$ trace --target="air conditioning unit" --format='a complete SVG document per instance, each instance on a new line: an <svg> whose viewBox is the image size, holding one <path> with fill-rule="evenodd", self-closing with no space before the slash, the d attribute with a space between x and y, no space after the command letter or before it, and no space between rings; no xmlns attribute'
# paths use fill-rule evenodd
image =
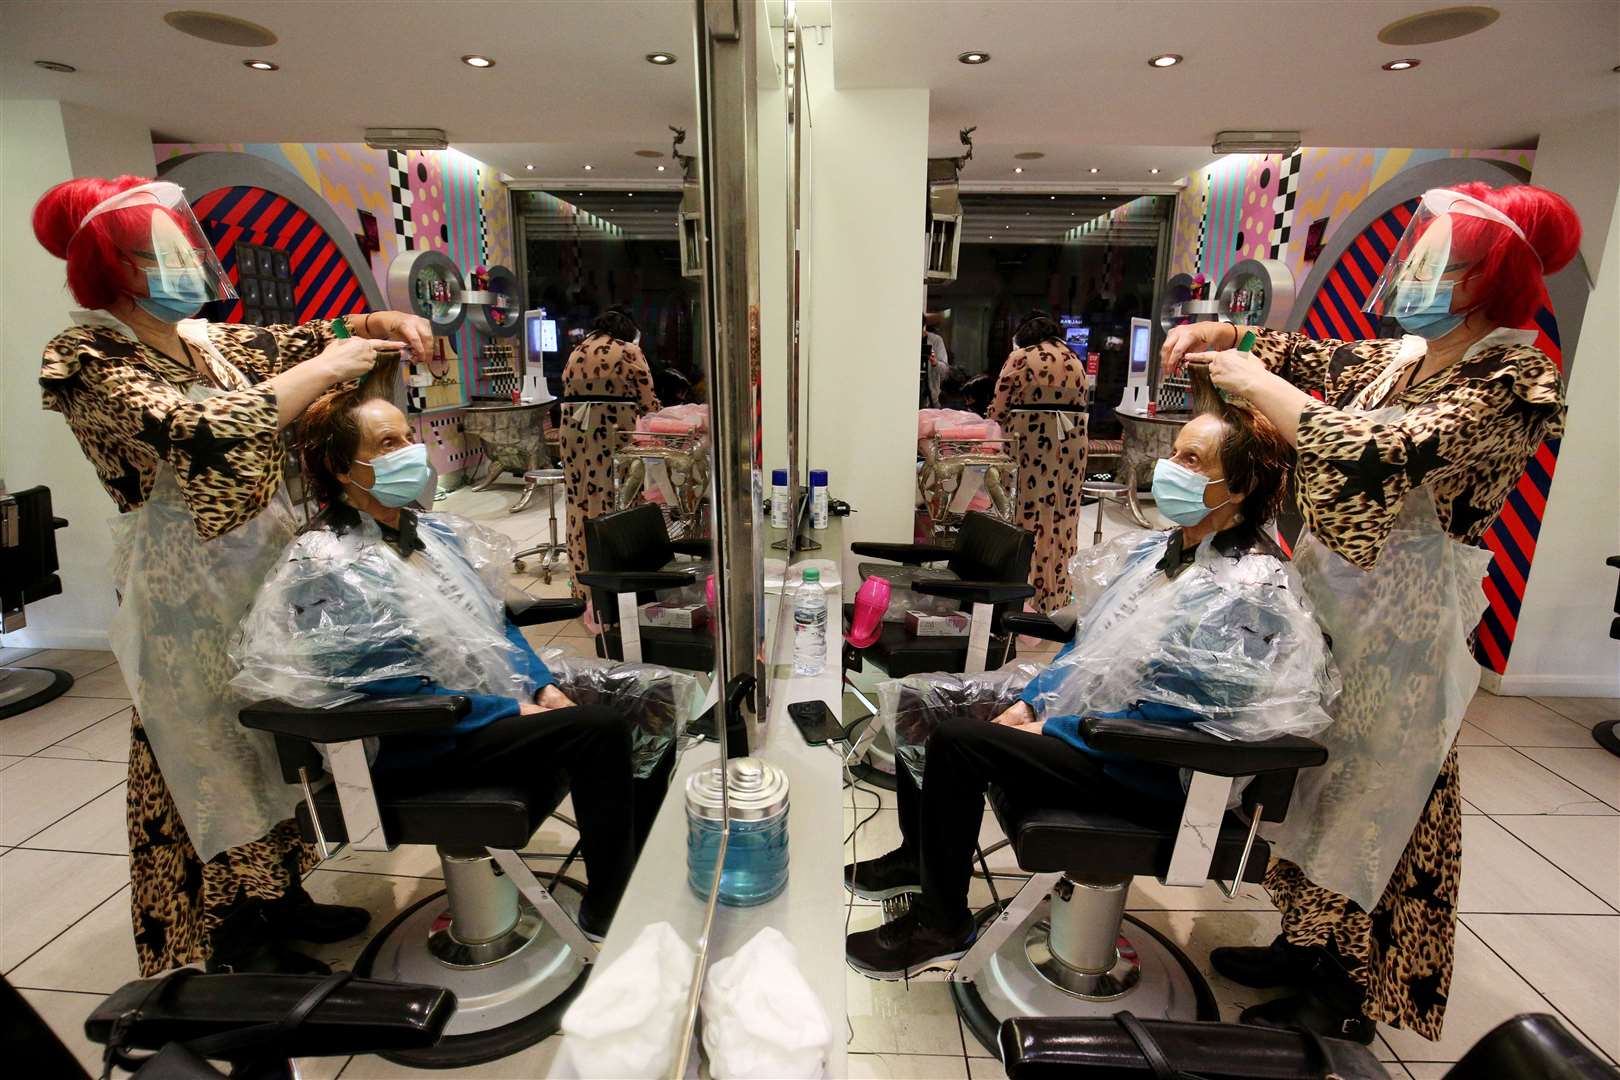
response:
<svg viewBox="0 0 1620 1080"><path fill-rule="evenodd" d="M957 278L963 214L960 198L959 175L962 167L972 156L971 134L976 129L969 127L958 135L967 152L959 157L929 158L927 172L928 194L925 240L925 284L939 284L953 282Z"/></svg>
<svg viewBox="0 0 1620 1080"><path fill-rule="evenodd" d="M442 150L448 147L447 135L442 129L422 128L366 128L364 135L365 144L372 149L401 151L420 150Z"/></svg>
<svg viewBox="0 0 1620 1080"><path fill-rule="evenodd" d="M1301 146L1301 133L1296 131L1233 130L1218 132L1211 149L1218 154L1291 154Z"/></svg>
<svg viewBox="0 0 1620 1080"><path fill-rule="evenodd" d="M682 199L677 212L679 229L678 238L681 273L684 278L700 278L704 276L704 258L703 199L696 155L683 155L679 149L685 139L685 130L671 126L670 130L674 133L671 155L683 167Z"/></svg>

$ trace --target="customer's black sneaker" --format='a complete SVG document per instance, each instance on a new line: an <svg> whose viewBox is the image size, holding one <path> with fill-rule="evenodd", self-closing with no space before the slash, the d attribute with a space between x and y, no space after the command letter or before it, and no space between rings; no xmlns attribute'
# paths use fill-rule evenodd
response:
<svg viewBox="0 0 1620 1080"><path fill-rule="evenodd" d="M956 932L940 932L923 923L914 909L874 929L853 933L846 938L846 958L850 967L872 979L899 980L932 968L948 968L964 955L976 937L976 926L970 917Z"/></svg>
<svg viewBox="0 0 1620 1080"><path fill-rule="evenodd" d="M845 865L844 870L846 888L861 898L876 901L886 900L909 892L921 892L920 871L916 855L904 846L876 858Z"/></svg>
<svg viewBox="0 0 1620 1080"><path fill-rule="evenodd" d="M1268 947L1220 947L1211 951L1210 960L1215 971L1229 980L1247 987L1263 989L1285 986L1306 986L1312 963L1311 950L1288 944L1284 935L1278 935Z"/></svg>
<svg viewBox="0 0 1620 1080"><path fill-rule="evenodd" d="M1308 991L1297 995L1278 998L1246 1009L1240 1015L1240 1023L1266 1027L1290 1029L1302 1028L1326 1037L1342 1039L1368 1045L1373 1039L1377 1025L1357 1008L1353 1009L1331 1000L1331 996Z"/></svg>

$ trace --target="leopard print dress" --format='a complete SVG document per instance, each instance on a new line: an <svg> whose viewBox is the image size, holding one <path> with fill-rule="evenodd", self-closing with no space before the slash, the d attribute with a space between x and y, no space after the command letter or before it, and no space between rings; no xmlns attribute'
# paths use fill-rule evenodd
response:
<svg viewBox="0 0 1620 1080"><path fill-rule="evenodd" d="M633 432L638 416L660 409L645 356L635 344L598 333L588 336L571 354L562 375L563 420L559 443L567 494L567 548L574 580L573 595L580 600L588 599L588 591L578 584L578 575L588 569L585 540L585 521L611 511L614 499L612 468L613 454L619 449L625 433ZM620 402L570 403L578 398L627 398Z"/></svg>
<svg viewBox="0 0 1620 1080"><path fill-rule="evenodd" d="M1476 345L1462 360L1383 402L1406 410L1395 422L1379 422L1348 408L1398 358L1400 340L1345 342L1260 330L1253 352L1269 369L1324 401L1307 405L1299 421L1295 478L1298 508L1316 539L1359 568L1373 568L1408 491L1421 485L1430 491L1443 529L1455 540L1477 546L1541 442L1561 435L1564 411L1563 383L1554 361L1530 344L1532 333L1500 329ZM1441 1033L1452 971L1460 871L1461 802L1455 746L1445 760L1420 818L1372 912L1308 879L1297 865L1278 858L1268 869L1264 884L1282 914L1283 933L1294 945L1326 947L1365 991L1366 1016L1435 1040ZM1339 710L1346 723L1361 715L1348 674Z"/></svg>
<svg viewBox="0 0 1620 1080"><path fill-rule="evenodd" d="M1037 591L1029 603L1033 610L1047 614L1069 603L1070 587L1067 566L1078 546L1078 526L1087 450L1087 419L1084 413L1019 412L1018 406L1065 405L1084 407L1087 401L1087 375L1082 361L1062 342L1047 341L1012 352L1003 366L987 416L1018 438L1017 506L1014 521L1036 537L1029 582Z"/></svg>
<svg viewBox="0 0 1620 1080"><path fill-rule="evenodd" d="M45 348L40 377L45 408L62 414L120 513L141 508L155 489L161 465L171 468L200 539L209 540L227 534L264 511L282 483L282 454L274 392L259 383L324 349L333 340L325 323L311 323L297 328L218 324L207 326L208 339L231 366L221 366L205 352L200 352L213 386L226 392L195 402L186 392L201 377L195 368L144 345L115 325L80 325L59 334ZM205 862L199 858L163 777L138 714L133 714L127 796L133 922L137 955L143 976L208 959L211 933L241 902L277 900L316 863L314 848L302 842L292 821L283 821L256 840L233 847ZM220 627L222 639L235 627Z"/></svg>

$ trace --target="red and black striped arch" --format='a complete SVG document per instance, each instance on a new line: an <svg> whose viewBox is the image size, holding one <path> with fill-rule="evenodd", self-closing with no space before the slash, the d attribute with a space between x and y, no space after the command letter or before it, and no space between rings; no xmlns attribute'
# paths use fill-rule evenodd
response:
<svg viewBox="0 0 1620 1080"><path fill-rule="evenodd" d="M368 307L361 282L333 239L303 210L289 200L259 187L237 186L212 191L192 203L194 211L234 286L239 280L234 248L239 241L287 252L292 273L297 316L299 323L366 311ZM224 321L239 322L243 318L243 304L236 300L219 317Z"/></svg>
<svg viewBox="0 0 1620 1080"><path fill-rule="evenodd" d="M1543 443L1509 496L1499 516L1484 535L1484 543L1495 555L1484 582L1488 605L1479 623L1474 650L1480 662L1495 672L1505 673L1558 453L1557 439ZM1346 250L1322 284L1300 328L1303 333L1315 339L1362 339L1377 336L1376 323L1361 307L1419 204L1415 197L1391 209L1368 226ZM1554 315L1545 296L1534 320L1538 335L1536 344L1562 368L1563 358Z"/></svg>

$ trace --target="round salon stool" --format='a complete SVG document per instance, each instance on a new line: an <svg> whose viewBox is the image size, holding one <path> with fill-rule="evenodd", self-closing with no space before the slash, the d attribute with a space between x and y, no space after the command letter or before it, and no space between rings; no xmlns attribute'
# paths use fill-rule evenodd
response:
<svg viewBox="0 0 1620 1080"><path fill-rule="evenodd" d="M1127 506L1128 494L1127 486L1119 483L1103 481L1087 481L1081 484L1082 498L1089 496L1096 500L1097 514L1093 544L1101 544L1103 536L1102 529L1104 504L1108 501L1116 501L1122 506Z"/></svg>
<svg viewBox="0 0 1620 1080"><path fill-rule="evenodd" d="M553 565L566 546L558 538L557 491L565 487L564 474L561 469L528 469L524 474L525 490L508 513L516 513L526 508L531 503L537 492L544 492L549 518L549 542L516 552L513 557L514 570L521 573L525 568L524 559L534 555L541 555L540 573L544 582L550 585Z"/></svg>

